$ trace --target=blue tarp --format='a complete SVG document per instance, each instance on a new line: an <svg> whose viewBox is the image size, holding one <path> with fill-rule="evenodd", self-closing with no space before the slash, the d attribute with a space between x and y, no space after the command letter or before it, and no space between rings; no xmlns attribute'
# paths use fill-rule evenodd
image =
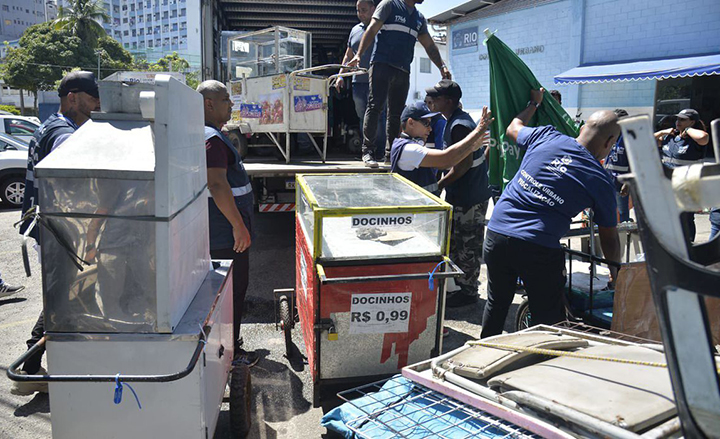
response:
<svg viewBox="0 0 720 439"><path fill-rule="evenodd" d="M448 401L444 395L417 386L399 374L385 383L378 392L370 393L346 403L328 412L321 420L321 425L349 439L360 437L370 437L374 439L405 438L425 438L430 437L486 439L508 437L508 431L502 425L502 421L489 422L490 415L485 414L486 418L471 416L477 409L465 409L461 403L453 400ZM512 430L520 437L531 437L519 433L525 431L515 426ZM360 433L359 437L349 426Z"/></svg>
<svg viewBox="0 0 720 439"><path fill-rule="evenodd" d="M612 64L580 66L569 70L554 77L556 84L574 84L623 81L662 79L720 74L720 54L701 56L630 62Z"/></svg>

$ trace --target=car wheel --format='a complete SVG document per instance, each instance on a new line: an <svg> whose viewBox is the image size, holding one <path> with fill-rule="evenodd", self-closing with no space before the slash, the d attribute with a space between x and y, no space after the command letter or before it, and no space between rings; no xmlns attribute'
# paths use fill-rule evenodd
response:
<svg viewBox="0 0 720 439"><path fill-rule="evenodd" d="M0 196L7 205L14 207L21 207L23 202L25 186L25 179L18 176L12 176L5 179L0 186Z"/></svg>

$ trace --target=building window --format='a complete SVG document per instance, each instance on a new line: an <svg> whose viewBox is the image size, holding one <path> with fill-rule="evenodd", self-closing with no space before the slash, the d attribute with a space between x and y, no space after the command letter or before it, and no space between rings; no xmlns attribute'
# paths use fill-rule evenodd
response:
<svg viewBox="0 0 720 439"><path fill-rule="evenodd" d="M423 73L431 73L431 63L429 58L420 57L420 72Z"/></svg>
<svg viewBox="0 0 720 439"><path fill-rule="evenodd" d="M4 11L8 11L9 13L9 6L7 5L2 5L2 10Z"/></svg>
<svg viewBox="0 0 720 439"><path fill-rule="evenodd" d="M129 32L130 31L127 30L123 31L123 35L126 36L130 35L129 34Z"/></svg>

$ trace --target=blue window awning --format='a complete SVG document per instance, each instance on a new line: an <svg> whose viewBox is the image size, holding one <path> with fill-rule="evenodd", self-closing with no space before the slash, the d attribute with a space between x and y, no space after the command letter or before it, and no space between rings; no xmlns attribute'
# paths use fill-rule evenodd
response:
<svg viewBox="0 0 720 439"><path fill-rule="evenodd" d="M720 74L720 54L680 58L645 61L641 61L612 64L579 66L564 72L554 77L556 84L576 84L606 82L663 79Z"/></svg>

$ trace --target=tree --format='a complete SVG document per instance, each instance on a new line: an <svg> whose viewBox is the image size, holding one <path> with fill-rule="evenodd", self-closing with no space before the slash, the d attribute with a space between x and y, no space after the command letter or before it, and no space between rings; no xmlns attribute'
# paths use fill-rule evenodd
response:
<svg viewBox="0 0 720 439"><path fill-rule="evenodd" d="M199 85L198 72L196 71L192 71L189 62L180 56L176 51L171 54L166 55L155 63L151 64L141 61L136 64L136 68L139 70L155 71L160 72L179 72L185 74L186 84L190 87L194 89Z"/></svg>
<svg viewBox="0 0 720 439"><path fill-rule="evenodd" d="M93 48L66 29L57 30L50 24L44 23L27 28L20 39L18 48L9 48L5 64L0 67L0 73L5 82L13 88L26 89L35 96L35 108L37 108L37 91L56 89L57 83L67 71L77 68L96 72L97 56ZM105 36L97 40L97 47L100 54L103 77L117 70L129 70L132 65L132 56L114 40Z"/></svg>
<svg viewBox="0 0 720 439"><path fill-rule="evenodd" d="M110 18L100 0L70 0L70 6L58 8L58 18L53 22L56 30L64 29L69 30L72 35L79 37L94 49L98 41L102 37L107 35L101 24L103 22L108 22Z"/></svg>

